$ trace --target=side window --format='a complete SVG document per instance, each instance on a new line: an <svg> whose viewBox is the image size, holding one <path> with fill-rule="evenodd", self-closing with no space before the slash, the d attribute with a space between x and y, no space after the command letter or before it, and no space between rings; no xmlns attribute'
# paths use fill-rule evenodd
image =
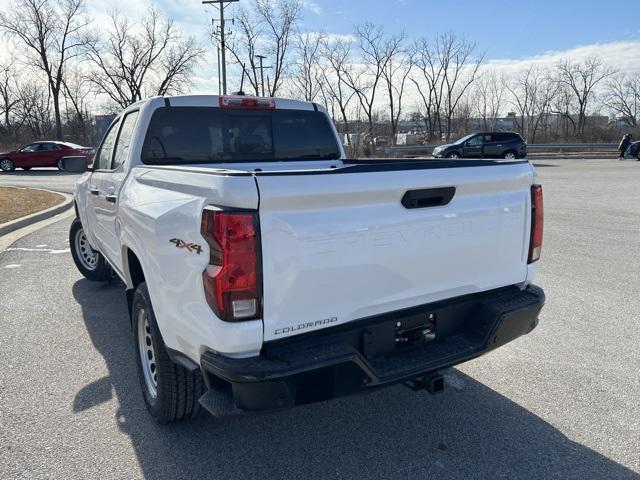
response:
<svg viewBox="0 0 640 480"><path fill-rule="evenodd" d="M122 125L115 148L111 169L115 169L124 163L128 155L132 136L138 115L138 111L127 114L122 122Z"/></svg>
<svg viewBox="0 0 640 480"><path fill-rule="evenodd" d="M472 137L467 143L470 145L474 146L481 145L483 140L483 139L482 135L479 135Z"/></svg>
<svg viewBox="0 0 640 480"><path fill-rule="evenodd" d="M26 153L33 152L34 152L38 150L40 144L36 143L32 144L31 144L23 148L21 151Z"/></svg>
<svg viewBox="0 0 640 480"><path fill-rule="evenodd" d="M496 135L494 134L485 134L484 137L484 143L487 143L496 141Z"/></svg>
<svg viewBox="0 0 640 480"><path fill-rule="evenodd" d="M51 151L60 150L59 146L53 143L41 143L39 146L38 151Z"/></svg>
<svg viewBox="0 0 640 480"><path fill-rule="evenodd" d="M96 169L104 170L110 168L112 156L114 148L119 125L119 121L118 123L113 124L105 136L99 151L96 156L94 163Z"/></svg>

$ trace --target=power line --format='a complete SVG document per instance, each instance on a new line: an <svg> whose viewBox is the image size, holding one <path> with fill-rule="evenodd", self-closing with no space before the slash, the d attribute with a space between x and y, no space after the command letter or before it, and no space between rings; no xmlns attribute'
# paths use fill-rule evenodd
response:
<svg viewBox="0 0 640 480"><path fill-rule="evenodd" d="M220 54L221 58L220 60L221 72L219 71L219 78L222 73L222 92L225 96L227 92L226 71L226 55L225 32L225 27L224 10L227 5L225 4L240 1L238 0L203 0L201 4L217 4L215 8L218 8L220 16L219 23L220 21Z"/></svg>

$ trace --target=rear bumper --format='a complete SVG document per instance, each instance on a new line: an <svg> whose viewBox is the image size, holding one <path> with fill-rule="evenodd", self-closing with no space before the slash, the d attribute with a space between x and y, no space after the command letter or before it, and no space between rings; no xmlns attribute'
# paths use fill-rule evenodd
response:
<svg viewBox="0 0 640 480"><path fill-rule="evenodd" d="M201 358L201 366L208 385L212 390L227 389L227 394L232 394L235 406L244 411L268 410L304 404L373 389L386 385L407 381L447 368L477 357L533 330L537 325L539 312L546 300L542 289L531 285L523 290L511 287L461 297L378 316L315 332L266 343L260 356L246 359L234 359L206 351ZM418 326L404 334L398 324ZM418 338L407 347L399 339ZM432 334L421 336L425 330L436 334L434 339Z"/></svg>

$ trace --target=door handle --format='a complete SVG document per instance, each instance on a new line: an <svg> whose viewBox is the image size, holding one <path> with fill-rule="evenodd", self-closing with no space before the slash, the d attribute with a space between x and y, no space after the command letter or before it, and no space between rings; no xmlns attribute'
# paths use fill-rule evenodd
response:
<svg viewBox="0 0 640 480"><path fill-rule="evenodd" d="M407 191L403 197L401 202L404 207L408 209L423 208L447 205L455 195L456 187L444 187L442 188L437 188L414 190Z"/></svg>
<svg viewBox="0 0 640 480"><path fill-rule="evenodd" d="M111 195L106 195L105 197L106 201L112 203L116 203L117 197L117 195L113 195L113 194Z"/></svg>
<svg viewBox="0 0 640 480"><path fill-rule="evenodd" d="M89 190L90 194L98 196L100 192L99 189L95 188L89 188Z"/></svg>

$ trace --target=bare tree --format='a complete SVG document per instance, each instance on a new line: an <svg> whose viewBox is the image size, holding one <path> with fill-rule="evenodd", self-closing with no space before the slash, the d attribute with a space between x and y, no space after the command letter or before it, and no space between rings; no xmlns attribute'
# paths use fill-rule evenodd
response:
<svg viewBox="0 0 640 480"><path fill-rule="evenodd" d="M19 41L28 53L34 67L43 72L46 77L53 103L57 139L63 139L60 100L68 62L79 54L82 46L81 32L88 22L83 13L84 0L18 0L5 12L0 14L0 28Z"/></svg>
<svg viewBox="0 0 640 480"><path fill-rule="evenodd" d="M452 122L454 115L459 104L468 89L478 77L478 71L484 60L484 55L473 57L477 45L457 37L452 32L438 37L436 41L436 49L440 64L443 66L443 89L445 94L444 111L446 126L445 140L450 140Z"/></svg>
<svg viewBox="0 0 640 480"><path fill-rule="evenodd" d="M50 134L52 129L51 118L51 91L40 81L32 80L21 83L19 91L19 100L16 110L16 130L25 127L30 133L30 138L35 139L41 139Z"/></svg>
<svg viewBox="0 0 640 480"><path fill-rule="evenodd" d="M344 38L337 37L333 39L325 39L322 45L322 55L325 65L322 66L321 70L323 77L322 87L323 95L333 99L338 107L343 125L344 131L347 135L347 144L350 144L348 126L348 119L347 114L349 105L355 94L355 91L349 88L346 79L346 72L349 67L349 62L352 45L350 41Z"/></svg>
<svg viewBox="0 0 640 480"><path fill-rule="evenodd" d="M315 33L299 33L296 36L296 59L293 63L293 68L291 72L291 79L293 95L308 101L313 101L321 91L323 81L322 68L320 64L321 46L324 42L324 35Z"/></svg>
<svg viewBox="0 0 640 480"><path fill-rule="evenodd" d="M391 128L391 139L394 146L396 141L396 134L398 130L398 124L402 111L402 103L406 82L413 65L412 54L404 44L405 38L404 34L389 37L385 42L384 49L384 55L387 59L385 67L382 71L382 76L386 85L389 113Z"/></svg>
<svg viewBox="0 0 640 480"><path fill-rule="evenodd" d="M600 58L592 57L582 62L572 62L568 60L563 60L557 64L558 78L558 82L567 87L573 94L578 105L577 134L581 137L584 132L587 108L594 93L594 88L602 81L616 72L605 66Z"/></svg>
<svg viewBox="0 0 640 480"><path fill-rule="evenodd" d="M476 44L457 37L452 32L437 37L432 45L427 39L419 39L416 43L415 63L418 76L412 77L412 81L416 86L425 108L428 117L427 121L431 137L436 130L440 136L444 135L447 140L451 137L454 115L461 101L465 96L470 86L477 80L480 67L484 60L484 55L475 56Z"/></svg>
<svg viewBox="0 0 640 480"><path fill-rule="evenodd" d="M626 123L629 127L636 127L638 124L638 117L640 113L640 76L637 75L631 76L621 73L611 77L607 84L607 91L605 97L605 104L616 114L621 116L622 121Z"/></svg>
<svg viewBox="0 0 640 480"><path fill-rule="evenodd" d="M90 80L77 69L74 73L68 74L63 84L65 101L71 103L71 108L67 107L66 109L68 117L72 112L72 118L67 118L67 129L83 144L88 143L88 128L87 121L89 113L88 99L90 98Z"/></svg>
<svg viewBox="0 0 640 480"><path fill-rule="evenodd" d="M505 94L506 90L504 77L498 74L495 70L491 70L482 74L476 83L474 99L475 108L482 121L484 130L497 130L497 122L505 102Z"/></svg>
<svg viewBox="0 0 640 480"><path fill-rule="evenodd" d="M417 90L421 100L423 109L422 114L427 131L428 140L432 140L437 134L442 134L442 123L440 115L443 99L442 81L444 66L437 61L437 57L428 39L423 37L414 41L414 74L410 78Z"/></svg>
<svg viewBox="0 0 640 480"><path fill-rule="evenodd" d="M262 24L260 19L256 19L246 8L240 8L235 16L235 24L238 28L233 33L231 40L227 45L229 51L234 62L241 67L243 77L247 79L256 96L260 95L261 77L261 72L258 71L257 56L260 52L258 52L258 43L260 39Z"/></svg>
<svg viewBox="0 0 640 480"><path fill-rule="evenodd" d="M517 130L527 139L531 142L531 133L533 129L534 119L537 105L542 73L536 66L531 65L516 75L504 84L510 95L510 102L516 111L516 122Z"/></svg>
<svg viewBox="0 0 640 480"><path fill-rule="evenodd" d="M366 116L369 128L369 136L373 137L373 123L375 111L376 94L385 69L389 60L388 53L385 47L386 42L383 28L370 23L356 26L355 32L358 43L361 64L353 65L347 65L343 72L344 78L349 87L355 92L362 110Z"/></svg>
<svg viewBox="0 0 640 480"><path fill-rule="evenodd" d="M289 66L287 62L295 26L300 17L301 7L301 0L254 0L251 11L241 7L236 16L238 29L232 36L228 48L236 64L240 66L255 92L259 95L259 67L256 59L258 54L263 54L270 65L271 75L267 77L267 90L269 96L275 96L282 85L284 78Z"/></svg>
<svg viewBox="0 0 640 480"><path fill-rule="evenodd" d="M184 37L172 21L163 19L158 10L152 7L139 22L133 22L116 11L109 13L113 27L109 32L100 34L87 43L87 56L93 68L93 74L89 77L99 93L107 95L110 99L123 108L150 95L162 95L179 92L191 82L191 73L204 52L203 48L191 37Z"/></svg>
<svg viewBox="0 0 640 480"><path fill-rule="evenodd" d="M18 93L18 68L14 60L11 58L0 64L0 115L3 120L0 124L6 136L10 136L12 132L12 114L20 99Z"/></svg>

